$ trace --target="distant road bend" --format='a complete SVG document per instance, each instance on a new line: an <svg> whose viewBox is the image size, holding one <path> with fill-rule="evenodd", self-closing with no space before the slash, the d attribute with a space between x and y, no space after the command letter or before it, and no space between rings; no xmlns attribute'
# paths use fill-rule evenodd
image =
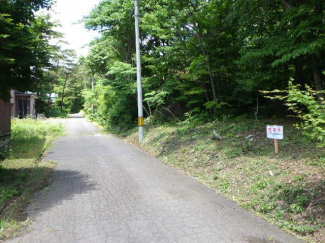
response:
<svg viewBox="0 0 325 243"><path fill-rule="evenodd" d="M153 243L164 242L187 243L228 243L236 242L261 243L277 242L286 243L296 243L301 242L289 234L244 210L231 201L217 194L212 190L179 171L169 167L139 149L127 144L112 136L99 134L97 128L85 119L73 114L66 124L68 135L59 139L48 154L45 159L59 161L53 176L53 183L47 192L39 192L34 201L28 208L28 213L31 220L31 224L25 234L18 238L13 239L8 242L39 243L73 243L77 242L130 243Z"/></svg>

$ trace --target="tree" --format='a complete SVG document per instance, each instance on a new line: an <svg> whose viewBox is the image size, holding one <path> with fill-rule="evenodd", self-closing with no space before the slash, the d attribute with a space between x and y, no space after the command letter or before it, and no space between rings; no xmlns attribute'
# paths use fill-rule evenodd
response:
<svg viewBox="0 0 325 243"><path fill-rule="evenodd" d="M232 12L233 23L239 24L239 35L243 42L240 52L241 56L239 63L241 68L239 80L251 90L265 89L269 90L273 88L284 89L289 79L294 77L294 82L303 86L307 84L319 91L318 97L319 103L321 99L324 82L324 77L321 73L325 66L325 64L321 57L324 55L325 36L324 17L325 5L324 1L310 0L301 0L295 1L281 0L275 2L270 0L254 1L246 2L248 1L240 0L234 4Z"/></svg>
<svg viewBox="0 0 325 243"><path fill-rule="evenodd" d="M305 87L305 83L317 91L318 101L321 105L325 65L324 59L325 33L324 16L325 2L314 0L280 0L276 1L266 0L168 0L148 0L140 2L140 19L141 47L144 105L147 115L154 115L165 110L182 119L187 112L201 116L215 118L223 114L238 115L245 113L255 114L257 105L260 111L267 111L262 107L271 106L281 106L264 100L261 96L260 90L285 89L290 78ZM134 50L134 24L131 16L133 5L132 1L114 0L105 0L100 3L84 21L89 29L98 30L102 33L101 37L92 43L92 49L86 60L89 72L100 80L101 85L113 89L129 82L135 82L134 76L124 77L124 64L135 67ZM128 94L114 89L114 97L129 98ZM111 80L110 73L112 69L122 72ZM126 103L120 103L125 112L133 115ZM107 89L98 89L105 93Z"/></svg>
<svg viewBox="0 0 325 243"><path fill-rule="evenodd" d="M9 99L9 89L16 89L22 91L32 89L42 82L42 78L43 68L50 66L49 59L49 41L55 33L51 30L54 25L50 20L49 15L37 15L34 13L42 8L49 8L53 0L30 0L18 1L0 0L0 10L1 8L0 18L0 98Z"/></svg>

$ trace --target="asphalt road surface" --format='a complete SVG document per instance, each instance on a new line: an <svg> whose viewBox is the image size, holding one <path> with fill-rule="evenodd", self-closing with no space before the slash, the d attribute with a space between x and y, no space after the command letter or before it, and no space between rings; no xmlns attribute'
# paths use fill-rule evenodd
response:
<svg viewBox="0 0 325 243"><path fill-rule="evenodd" d="M10 242L35 243L39 242L50 243L54 242L65 243L73 242L144 243L173 242L177 243L238 242L263 243L276 242L290 243L301 242L277 227L253 215L217 193L188 176L179 171L169 167L134 146L127 144L112 136L100 135L96 127L84 119L76 115L68 119L66 126L68 135L59 139L48 153L46 160L56 160L58 164L53 176L53 182L49 190L39 192L34 201L28 208L28 213L31 223L26 233Z"/></svg>

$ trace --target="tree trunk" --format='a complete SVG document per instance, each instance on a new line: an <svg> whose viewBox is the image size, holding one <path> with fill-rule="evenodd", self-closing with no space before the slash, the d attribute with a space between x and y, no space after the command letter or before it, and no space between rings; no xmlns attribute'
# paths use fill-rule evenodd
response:
<svg viewBox="0 0 325 243"><path fill-rule="evenodd" d="M206 57L206 63L209 74L210 79L210 83L212 92L213 100L216 101L217 99L215 88L215 86L214 79L212 74L211 67L209 59L209 57L206 53L203 47L202 38L201 34L200 29L199 23L195 23L197 24L194 24L194 31L196 26L197 30L194 32L196 32L196 36L197 36L200 48L203 55L204 56ZM194 2L191 2L191 5L193 9L193 12L196 12L197 10L197 4L196 6Z"/></svg>
<svg viewBox="0 0 325 243"><path fill-rule="evenodd" d="M324 94L322 93L323 89L323 83L321 77L321 73L319 68L318 61L315 53L311 54L311 62L314 78L317 93L317 97L318 103L321 103L324 98Z"/></svg>
<svg viewBox="0 0 325 243"><path fill-rule="evenodd" d="M66 74L66 78L63 86L63 89L61 101L61 105L60 110L62 114L63 106L63 102L65 91L66 85L68 78L68 76L70 75Z"/></svg>
<svg viewBox="0 0 325 243"><path fill-rule="evenodd" d="M202 39L200 34L199 31L196 31L196 33L199 43L200 48L203 55L206 59L206 63L209 74L210 80L211 89L212 89L213 100L217 100L215 89L215 86L213 77L209 60L209 56L205 53L203 46Z"/></svg>
<svg viewBox="0 0 325 243"><path fill-rule="evenodd" d="M202 87L204 89L205 95L207 102L211 101L210 100L209 98L208 91L205 84L203 84Z"/></svg>
<svg viewBox="0 0 325 243"><path fill-rule="evenodd" d="M57 61L56 65L56 69L55 74L51 83L51 91L55 90L54 89L54 84L56 80L59 68L59 61Z"/></svg>

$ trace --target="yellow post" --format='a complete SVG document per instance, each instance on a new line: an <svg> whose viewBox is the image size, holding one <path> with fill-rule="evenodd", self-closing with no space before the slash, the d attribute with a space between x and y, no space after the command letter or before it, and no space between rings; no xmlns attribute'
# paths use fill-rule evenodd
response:
<svg viewBox="0 0 325 243"><path fill-rule="evenodd" d="M143 127L144 122L144 118L143 117L139 117L138 120L138 125L139 127Z"/></svg>

